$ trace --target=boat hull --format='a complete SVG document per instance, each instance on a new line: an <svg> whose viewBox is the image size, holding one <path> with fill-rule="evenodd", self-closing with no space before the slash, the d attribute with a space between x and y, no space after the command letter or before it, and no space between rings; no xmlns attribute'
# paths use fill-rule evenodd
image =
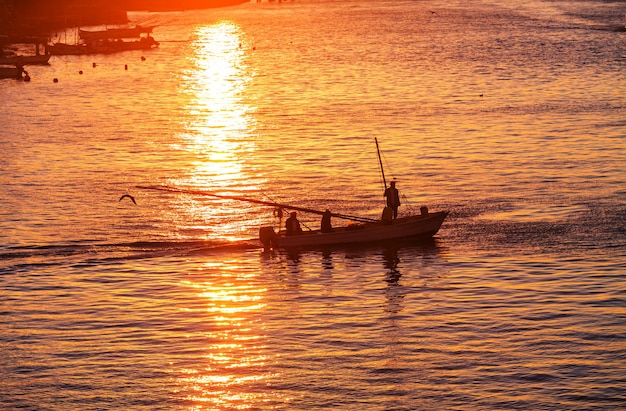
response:
<svg viewBox="0 0 626 411"><path fill-rule="evenodd" d="M142 34L147 33L151 33L154 27L155 26L137 26L133 27L115 28L110 28L106 30L95 31L87 30L79 30L79 36L86 41L92 41L113 39L134 38L141 37Z"/></svg>
<svg viewBox="0 0 626 411"><path fill-rule="evenodd" d="M41 55L23 56L16 56L0 58L0 65L23 65L47 65L51 56L50 54L39 54Z"/></svg>
<svg viewBox="0 0 626 411"><path fill-rule="evenodd" d="M109 54L133 50L149 50L159 46L159 42L155 41L152 37L144 37L139 40L133 41L98 41L90 43L68 44L60 43L52 44L47 47L48 52L52 55L78 55L101 54Z"/></svg>
<svg viewBox="0 0 626 411"><path fill-rule="evenodd" d="M390 224L380 222L363 224L358 226L337 228L329 233L322 233L316 230L293 236L285 236L283 232L272 237L270 245L275 248L299 248L340 245L380 242L407 238L424 239L433 237L439 230L448 213L444 211L421 215L406 217L395 220ZM267 243L267 237L263 239Z"/></svg>
<svg viewBox="0 0 626 411"><path fill-rule="evenodd" d="M20 67L0 67L0 79L12 79L23 80L26 78L24 72L24 70Z"/></svg>

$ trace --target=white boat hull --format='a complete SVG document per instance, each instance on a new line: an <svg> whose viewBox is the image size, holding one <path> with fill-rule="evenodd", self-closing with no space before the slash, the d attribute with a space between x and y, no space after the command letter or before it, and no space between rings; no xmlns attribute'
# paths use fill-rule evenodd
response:
<svg viewBox="0 0 626 411"><path fill-rule="evenodd" d="M329 233L322 233L317 230L291 236L285 236L283 232L273 235L268 245L267 237L262 239L266 248L285 248L312 247L377 242L409 238L425 239L435 236L449 212L439 212L396 219L390 225L380 222L337 228Z"/></svg>

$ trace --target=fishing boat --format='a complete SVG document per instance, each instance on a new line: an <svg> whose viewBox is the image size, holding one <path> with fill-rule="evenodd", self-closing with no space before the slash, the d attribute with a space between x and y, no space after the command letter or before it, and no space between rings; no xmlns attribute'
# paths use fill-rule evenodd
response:
<svg viewBox="0 0 626 411"><path fill-rule="evenodd" d="M202 191L183 189L166 186L137 186L137 188L206 196L223 199L253 203L274 207L274 214L279 216L282 225L283 210L289 210L328 216L346 220L353 220L351 224L327 230L309 230L290 235L283 228L276 231L273 226L264 226L259 228L259 239L265 249L286 248L300 248L334 246L368 243L385 242L406 239L424 240L433 237L439 230L448 215L448 211L429 212L428 207L421 207L419 214L411 215L395 219L387 218L376 219L322 211L293 205L266 201L245 197L226 195ZM379 162L384 185L387 186L377 141L376 139ZM384 209L383 216L388 215Z"/></svg>
<svg viewBox="0 0 626 411"><path fill-rule="evenodd" d="M287 236L283 229L276 233L272 226L261 227L259 231L259 238L265 248L300 248L343 245L366 243L383 242L404 239L424 240L433 237L439 230L448 214L447 210L433 213L428 212L427 208L422 207L422 214L399 218L390 222L374 221L348 225L343 227L334 228L329 233L318 230L303 231L302 234Z"/></svg>
<svg viewBox="0 0 626 411"><path fill-rule="evenodd" d="M152 31L153 27L148 27L136 26L131 28L111 28L104 30L93 31L83 30L77 30L81 40L73 44L59 42L47 45L47 52L53 55L74 55L97 54L108 54L132 50L148 50L159 46L159 42L150 35Z"/></svg>
<svg viewBox="0 0 626 411"><path fill-rule="evenodd" d="M31 36L0 36L0 65L24 66L27 65L47 65L50 59L51 55L41 51L45 46L47 39L41 37Z"/></svg>
<svg viewBox="0 0 626 411"><path fill-rule="evenodd" d="M133 27L113 28L108 28L105 30L84 30L80 29L78 31L80 38L86 41L91 41L112 39L131 38L136 38L141 37L144 33L148 35L152 32L154 26L140 26L138 25Z"/></svg>
<svg viewBox="0 0 626 411"><path fill-rule="evenodd" d="M424 240L433 237L439 230L449 212L443 211L431 213L427 207L420 207L420 214L397 218L392 218L388 206L384 209L380 220L331 213L327 210L323 212L319 211L278 205L280 207L299 211L310 212L359 222L327 230L309 230L290 235L284 230L274 231L273 227L269 226L261 227L259 231L259 238L265 249L278 248L301 248L346 245L366 243L385 242L404 239ZM377 139L375 139L381 174L384 186L387 186L381 155Z"/></svg>
<svg viewBox="0 0 626 411"><path fill-rule="evenodd" d="M50 44L46 46L46 50L49 54L54 55L75 55L92 54L96 52L88 48L86 44L82 43L72 44L57 42L56 43Z"/></svg>
<svg viewBox="0 0 626 411"><path fill-rule="evenodd" d="M5 66L0 66L0 79L13 79L26 81L30 81L30 77L26 71L22 66L11 66L13 67Z"/></svg>
<svg viewBox="0 0 626 411"><path fill-rule="evenodd" d="M48 52L52 55L75 55L98 54L108 54L132 50L149 50L153 48L158 47L159 43L152 36L147 37L143 37L138 40L128 41L117 39L100 40L91 42L83 42L75 44L59 43L55 43L47 46Z"/></svg>
<svg viewBox="0 0 626 411"><path fill-rule="evenodd" d="M15 65L13 66L22 65L48 65L51 55L49 54L37 54L35 55L19 55L0 57L0 65Z"/></svg>
<svg viewBox="0 0 626 411"><path fill-rule="evenodd" d="M146 37L142 37L137 40L107 39L87 42L86 45L87 46L86 50L92 54L107 54L133 50L149 50L153 48L158 47L159 43L151 35Z"/></svg>

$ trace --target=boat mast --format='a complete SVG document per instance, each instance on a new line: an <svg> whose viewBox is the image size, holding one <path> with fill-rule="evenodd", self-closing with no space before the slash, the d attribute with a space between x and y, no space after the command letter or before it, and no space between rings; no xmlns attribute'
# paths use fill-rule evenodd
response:
<svg viewBox="0 0 626 411"><path fill-rule="evenodd" d="M384 189L388 188L387 187L385 175L383 165L380 151L378 142L376 137L375 136L375 140L377 151L380 167L382 177L384 185Z"/></svg>

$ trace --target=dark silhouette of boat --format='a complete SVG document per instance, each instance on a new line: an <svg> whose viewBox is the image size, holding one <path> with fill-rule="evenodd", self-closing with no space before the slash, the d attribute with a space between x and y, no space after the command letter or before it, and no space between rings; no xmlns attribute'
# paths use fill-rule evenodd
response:
<svg viewBox="0 0 626 411"><path fill-rule="evenodd" d="M335 228L303 231L291 234L282 229L276 232L272 226L261 227L259 231L259 238L265 249L278 248L299 248L337 246L370 243L387 243L403 239L424 240L432 238L439 230L449 213L449 211L429 212L427 207L421 207L420 214L414 214L399 218L391 218L390 209L385 206L382 219L378 220L367 218L336 214L325 211L331 216L356 221L360 223ZM325 215L320 211L305 209L288 205L281 205L277 204L276 207ZM387 187L383 165L377 139L375 139L381 174L384 186Z"/></svg>
<svg viewBox="0 0 626 411"><path fill-rule="evenodd" d="M151 35L154 26L140 26L138 25L133 27L113 28L109 28L105 30L98 30L96 31L79 29L78 32L81 39L87 42L92 42L102 40L132 38L139 38L144 34Z"/></svg>
<svg viewBox="0 0 626 411"><path fill-rule="evenodd" d="M0 66L0 79L14 79L19 80L30 81L30 77L28 73L24 70L23 66L19 65L13 66Z"/></svg>
<svg viewBox="0 0 626 411"><path fill-rule="evenodd" d="M423 214L399 218L387 223L383 221L374 221L334 228L329 232L323 232L319 230L304 231L297 235L288 235L282 230L276 233L271 226L259 228L259 238L265 248L301 248L327 246L336 246L352 244L375 243L384 243L403 239L424 240L431 238L437 233L448 214L447 210L431 213L424 209Z"/></svg>
<svg viewBox="0 0 626 411"><path fill-rule="evenodd" d="M51 55L47 53L46 54L32 55L19 55L4 57L0 57L0 65L15 65L13 66L22 65L44 65L48 64Z"/></svg>
<svg viewBox="0 0 626 411"><path fill-rule="evenodd" d="M30 36L6 36L0 36L0 65L20 66L29 65L47 65L51 56L47 53L41 51L45 48L46 41L46 37ZM23 53L31 51L31 54L25 54ZM27 46L25 47L18 47L19 46ZM19 49L19 51L14 51Z"/></svg>
<svg viewBox="0 0 626 411"><path fill-rule="evenodd" d="M61 43L54 43L47 46L48 54L57 55L109 54L131 50L147 50L158 47L159 43L151 35L153 27L139 26L134 27L118 28L111 28L104 30L93 31L87 30L78 30L80 41L75 44Z"/></svg>
<svg viewBox="0 0 626 411"><path fill-rule="evenodd" d="M405 239L422 241L432 238L439 230L449 213L448 211L429 212L427 207L420 207L420 214L414 214L398 218L385 218L385 210L381 219L376 219L342 214L261 200L246 197L236 196L165 186L137 186L137 188L205 196L223 199L253 203L273 207L276 216L280 218L282 223L283 210L288 210L328 216L358 222L340 227L316 230L303 230L291 235L282 229L275 231L273 226L264 226L259 228L259 238L265 249L278 248L298 248L336 246L371 243L387 243ZM383 182L387 186L377 141L376 141Z"/></svg>

